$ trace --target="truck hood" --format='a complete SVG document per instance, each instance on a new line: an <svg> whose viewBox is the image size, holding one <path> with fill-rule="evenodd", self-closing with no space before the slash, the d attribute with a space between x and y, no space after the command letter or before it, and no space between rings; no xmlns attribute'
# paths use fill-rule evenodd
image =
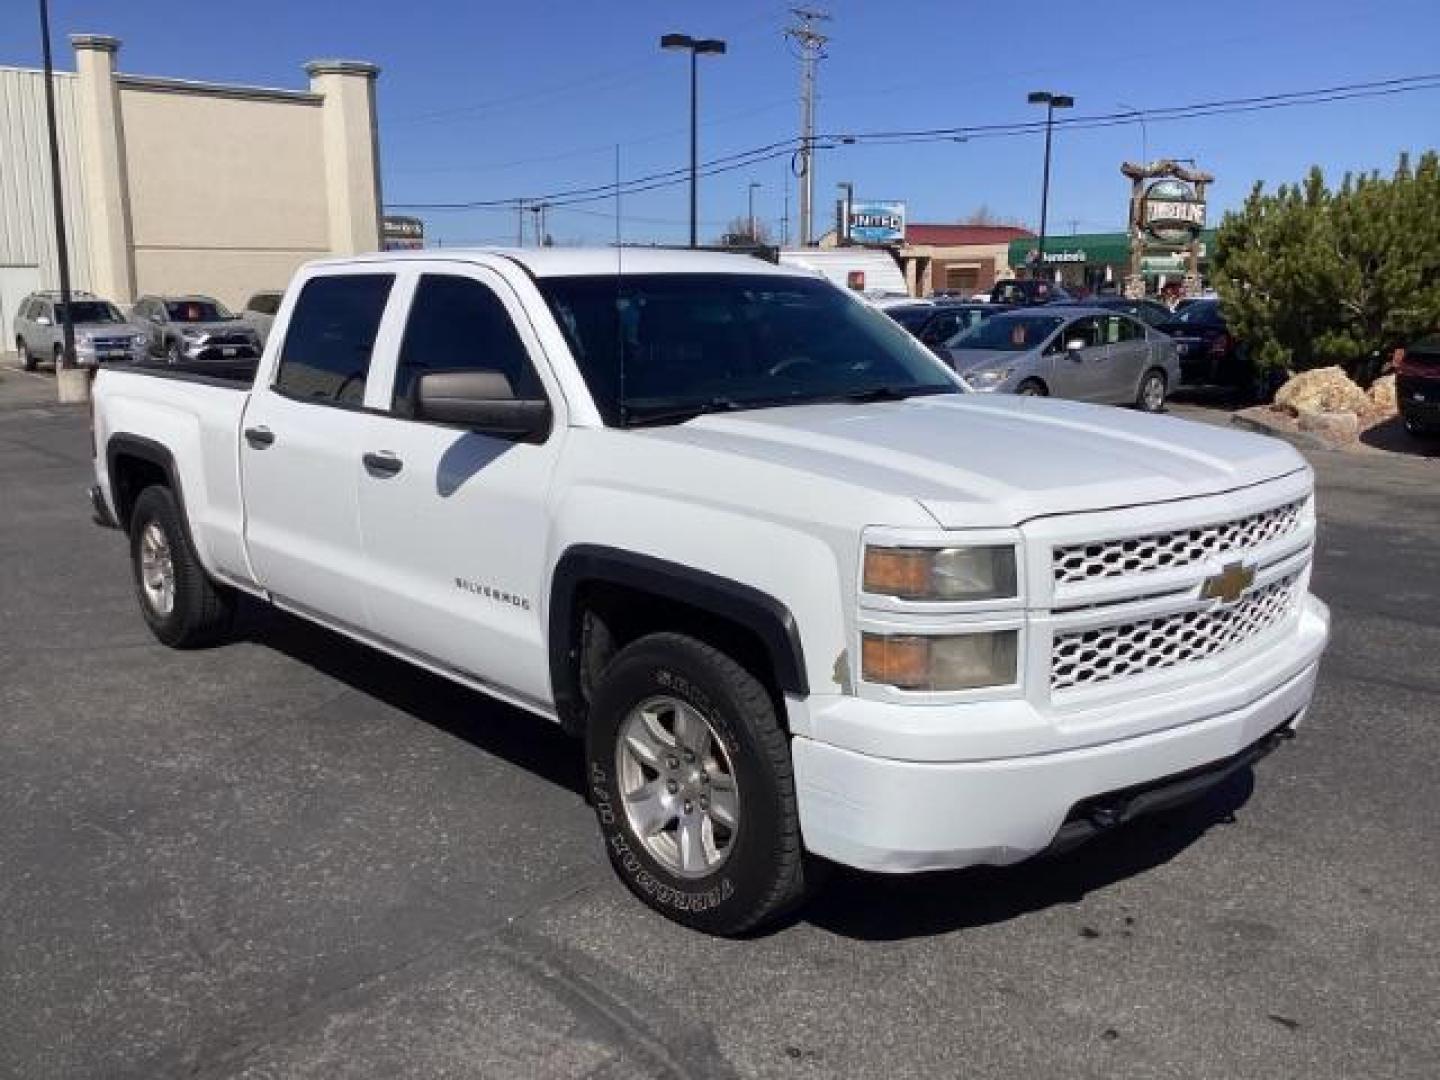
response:
<svg viewBox="0 0 1440 1080"><path fill-rule="evenodd" d="M822 404L703 416L679 426L647 430L645 436L780 464L816 476L915 499L944 528L1015 526L1041 516L1108 509L1211 495L1254 485L1307 468L1299 453L1280 440L1196 422L1044 398L968 395L925 397L871 405Z"/></svg>

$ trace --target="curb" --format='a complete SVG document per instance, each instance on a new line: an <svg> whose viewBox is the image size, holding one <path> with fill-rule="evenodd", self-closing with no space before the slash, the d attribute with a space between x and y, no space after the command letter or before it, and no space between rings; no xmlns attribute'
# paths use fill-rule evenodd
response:
<svg viewBox="0 0 1440 1080"><path fill-rule="evenodd" d="M1231 425L1246 431L1282 439L1301 449L1337 453L1345 452L1339 447L1334 446L1317 436L1307 432L1296 432L1282 431L1238 414L1230 416Z"/></svg>

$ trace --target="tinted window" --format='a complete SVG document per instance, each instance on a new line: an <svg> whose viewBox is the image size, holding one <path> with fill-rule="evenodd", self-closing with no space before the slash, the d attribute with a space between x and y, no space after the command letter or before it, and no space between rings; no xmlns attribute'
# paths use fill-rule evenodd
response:
<svg viewBox="0 0 1440 1080"><path fill-rule="evenodd" d="M755 408L880 393L889 396L958 392L957 384L939 361L893 320L824 281L801 276L745 273L679 274L541 278L540 285L600 410L609 423L666 422L685 413Z"/></svg>
<svg viewBox="0 0 1440 1080"><path fill-rule="evenodd" d="M273 315L277 312L281 296L277 293L262 293L252 297L246 305L247 310L260 314Z"/></svg>
<svg viewBox="0 0 1440 1080"><path fill-rule="evenodd" d="M393 411L410 416L413 406L412 396L415 379L424 372L486 369L505 374L517 398L543 398L543 389L530 363L528 353L505 307L491 289L473 279L441 275L423 275L416 290L402 344L392 402Z"/></svg>
<svg viewBox="0 0 1440 1080"><path fill-rule="evenodd" d="M965 349L988 349L1008 351L1025 351L1036 347L1058 328L1062 321L1059 317L1043 315L1008 315L995 317L982 322L950 343L951 347Z"/></svg>
<svg viewBox="0 0 1440 1080"><path fill-rule="evenodd" d="M122 321L118 310L106 301L73 301L69 306L72 322L77 323L102 323ZM64 318L65 304L56 304L56 318Z"/></svg>
<svg viewBox="0 0 1440 1080"><path fill-rule="evenodd" d="M1143 336L1138 325L1130 319L1120 315L1111 315L1102 320L1103 344L1115 344L1130 341Z"/></svg>
<svg viewBox="0 0 1440 1080"><path fill-rule="evenodd" d="M362 403L373 345L393 280L391 275L372 274L317 277L305 284L291 317L274 386L277 391L300 399L335 404L357 405Z"/></svg>
<svg viewBox="0 0 1440 1080"><path fill-rule="evenodd" d="M1220 321L1219 303L1215 301L1200 300L1189 304L1178 314L1179 321L1186 323L1207 323Z"/></svg>
<svg viewBox="0 0 1440 1080"><path fill-rule="evenodd" d="M216 321L229 319L234 317L224 305L215 300L207 298L197 298L177 301L166 301L164 306L170 320L182 323L192 323Z"/></svg>
<svg viewBox="0 0 1440 1080"><path fill-rule="evenodd" d="M935 310L934 305L915 305L913 306L894 306L883 309L888 316L913 333L918 332L932 316Z"/></svg>

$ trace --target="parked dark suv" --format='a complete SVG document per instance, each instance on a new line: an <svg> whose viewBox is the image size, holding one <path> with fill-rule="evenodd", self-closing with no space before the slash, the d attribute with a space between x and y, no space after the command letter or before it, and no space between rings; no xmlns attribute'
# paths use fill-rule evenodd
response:
<svg viewBox="0 0 1440 1080"><path fill-rule="evenodd" d="M1396 365L1396 386L1398 405L1407 430L1416 435L1440 435L1440 333L1420 339L1401 350Z"/></svg>

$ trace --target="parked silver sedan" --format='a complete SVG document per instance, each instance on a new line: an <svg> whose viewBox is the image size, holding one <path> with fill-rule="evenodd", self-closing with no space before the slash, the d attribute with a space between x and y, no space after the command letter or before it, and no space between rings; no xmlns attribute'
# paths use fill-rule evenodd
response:
<svg viewBox="0 0 1440 1080"><path fill-rule="evenodd" d="M950 339L940 350L972 391L1054 396L1087 402L1132 404L1147 411L1162 411L1169 389L1180 384L1179 358L1173 340L1128 315L1097 308L1040 306L1000 314Z"/></svg>

